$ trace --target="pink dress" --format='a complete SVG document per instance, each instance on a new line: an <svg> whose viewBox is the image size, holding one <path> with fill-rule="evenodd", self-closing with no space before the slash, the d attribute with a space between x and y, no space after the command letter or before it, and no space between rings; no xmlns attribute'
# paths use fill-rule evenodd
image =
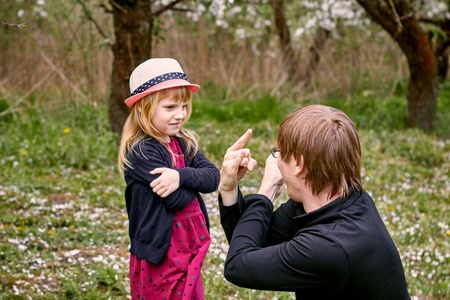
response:
<svg viewBox="0 0 450 300"><path fill-rule="evenodd" d="M172 227L173 230L169 249L166 256L161 265L155 265L137 257L133 254L130 254L130 263L129 265L130 275L131 299L148 300L195 299L200 300L204 299L204 295L201 272L201 268L211 241L204 216L196 197L188 206L181 210L175 212L175 218ZM180 168L185 167L184 159L181 153L181 149L176 139L172 138L169 145L174 153L178 153L179 157L176 160L175 168Z"/></svg>

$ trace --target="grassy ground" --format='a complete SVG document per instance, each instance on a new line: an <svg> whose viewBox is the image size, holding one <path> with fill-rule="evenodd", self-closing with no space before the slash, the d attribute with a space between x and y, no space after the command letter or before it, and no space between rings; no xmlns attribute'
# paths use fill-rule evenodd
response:
<svg viewBox="0 0 450 300"><path fill-rule="evenodd" d="M40 107L0 118L0 201L2 209L0 219L0 299L120 299L128 297L128 253L127 218L123 195L125 185L116 168L117 137L107 130L107 108L69 103L62 108L49 112ZM406 102L403 98L371 99L364 94L354 100L331 99L326 101L344 110L358 124L363 149L363 185L372 196L401 254L411 295L417 298L444 299L450 297L449 251L450 227L449 203L450 187L449 173L450 167L450 87L444 86L441 92L435 132L427 135L418 130L404 129L402 125L406 115ZM292 100L261 97L253 101L220 102L206 97L195 101L190 127L199 133L201 150L219 167L222 156L228 146L249 127L253 128L254 136L248 145L259 163L257 170L247 176L243 184L244 193L255 191L262 174L264 161L275 142L278 124L287 112L300 105ZM206 299L294 299L293 293L269 292L240 289L223 279L223 265L228 247L218 219L217 194L213 193L205 197L211 220L212 243L203 270ZM7 102L0 102L0 110L6 106Z"/></svg>

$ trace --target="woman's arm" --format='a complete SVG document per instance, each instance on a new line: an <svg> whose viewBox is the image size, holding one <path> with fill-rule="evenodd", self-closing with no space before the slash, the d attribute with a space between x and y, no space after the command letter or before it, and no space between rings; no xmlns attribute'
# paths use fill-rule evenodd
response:
<svg viewBox="0 0 450 300"><path fill-rule="evenodd" d="M224 274L227 280L239 286L248 288L268 290L279 290L290 291L303 289L320 288L327 290L338 290L343 288L349 279L349 270L347 257L341 246L328 237L322 236L315 231L305 231L286 242L268 247L263 247L268 233L272 216L273 206L270 200L261 194L245 195L244 200L246 209L235 228L231 239L230 246L225 265Z"/></svg>
<svg viewBox="0 0 450 300"><path fill-rule="evenodd" d="M245 209L243 196L240 190L238 188L238 195L235 201L236 203L232 205L224 206L221 194L219 192L219 201L220 221L225 233L228 242L231 242L232 236L235 228L242 215L242 214Z"/></svg>
<svg viewBox="0 0 450 300"><path fill-rule="evenodd" d="M291 240L295 234L295 230L294 217L300 215L300 214L297 208L297 204L291 198L288 201L282 204L275 211L272 216L270 224L264 246L268 246L280 244L287 241Z"/></svg>
<svg viewBox="0 0 450 300"><path fill-rule="evenodd" d="M296 214L295 206L293 200L290 199L287 203L283 203L275 212L272 217L265 242L266 246L279 244L293 238L295 233L295 228L293 218ZM278 159L271 155L270 154L266 160L264 174L258 193L259 194L264 195L273 203L281 193L285 187L283 178L278 166Z"/></svg>

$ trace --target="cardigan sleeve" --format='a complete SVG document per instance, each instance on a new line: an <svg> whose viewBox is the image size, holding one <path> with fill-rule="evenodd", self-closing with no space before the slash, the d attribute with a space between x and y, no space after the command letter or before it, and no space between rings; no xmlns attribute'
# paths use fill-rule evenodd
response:
<svg viewBox="0 0 450 300"><path fill-rule="evenodd" d="M263 195L248 195L244 198L246 209L236 226L233 233L227 258L225 264L224 274L227 280L239 286L254 289L291 291L300 289L321 288L328 290L339 290L345 285L349 277L349 269L346 255L339 244L325 236L317 235L313 232L298 233L294 238L286 242L264 248L264 244L271 220L273 207L271 201Z"/></svg>
<svg viewBox="0 0 450 300"><path fill-rule="evenodd" d="M197 192L205 193L209 193L215 191L219 185L220 177L220 173L216 166L209 161L199 150L196 154L191 160L185 159L186 163L186 167L178 169L176 169L180 175L180 187L182 187L193 190Z"/></svg>
<svg viewBox="0 0 450 300"><path fill-rule="evenodd" d="M149 186L151 182L160 176L160 174L151 175L150 173L153 169L162 167L173 168L169 152L161 144L148 141L144 141L139 146L138 144L128 156L133 167L125 169L125 175L128 176L134 180ZM180 186L180 187L167 197L161 199L164 205L171 209L176 210L182 209L191 203L197 195L195 190ZM155 197L158 197L155 193Z"/></svg>

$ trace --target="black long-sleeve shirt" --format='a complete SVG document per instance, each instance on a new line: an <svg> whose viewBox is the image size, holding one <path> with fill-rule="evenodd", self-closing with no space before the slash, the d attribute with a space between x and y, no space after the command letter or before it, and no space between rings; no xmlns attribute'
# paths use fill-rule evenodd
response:
<svg viewBox="0 0 450 300"><path fill-rule="evenodd" d="M338 198L325 206L307 214L301 204L290 199L273 212L273 203L263 195L255 194L242 197L240 192L237 204L226 207L220 204L221 222L231 246L225 263L225 276L227 280L239 286L255 289L287 291L295 291L297 299L375 299L379 300L394 299L410 299L407 289L403 266L398 252L371 198L365 191L359 192L351 192L345 200Z"/></svg>

